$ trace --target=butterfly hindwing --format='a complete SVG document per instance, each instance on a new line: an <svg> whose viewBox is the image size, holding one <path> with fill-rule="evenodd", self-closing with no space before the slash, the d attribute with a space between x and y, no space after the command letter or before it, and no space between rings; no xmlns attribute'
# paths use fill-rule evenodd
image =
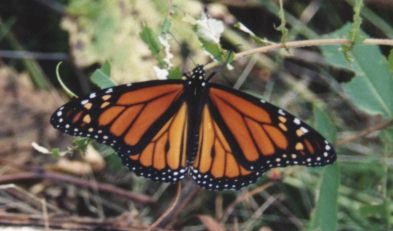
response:
<svg viewBox="0 0 393 231"><path fill-rule="evenodd" d="M152 179L156 181L167 182L175 182L181 179L183 179L188 170L186 157L187 143L187 130L188 126L187 113L187 104L183 103L178 111L165 123L148 144L141 152L126 158L125 160L122 155L123 162L136 174L140 176L144 176Z"/></svg>
<svg viewBox="0 0 393 231"><path fill-rule="evenodd" d="M244 186L255 182L260 173L259 171L250 171L240 164L235 156L232 148L220 127L212 115L211 110L206 103L202 111L201 118L201 124L199 130L199 137L198 150L191 168L192 177L196 182L199 185L205 188L214 190L233 189L238 189Z"/></svg>
<svg viewBox="0 0 393 231"><path fill-rule="evenodd" d="M178 180L180 176L184 174L186 168L184 158L185 152L181 150L173 153L174 147L185 146L183 131L177 127L187 127L187 110L184 98L184 86L182 81L150 81L146 82L124 85L105 89L92 93L88 96L80 99L75 99L61 107L52 115L51 122L54 127L70 135L95 138L98 142L112 146L120 156L125 164L138 175L144 175L155 180L168 181ZM169 179L163 176L171 172L175 175ZM151 152L152 148L161 152ZM155 159L150 162L149 157ZM173 130L177 130L175 136ZM172 151L169 155L168 150Z"/></svg>

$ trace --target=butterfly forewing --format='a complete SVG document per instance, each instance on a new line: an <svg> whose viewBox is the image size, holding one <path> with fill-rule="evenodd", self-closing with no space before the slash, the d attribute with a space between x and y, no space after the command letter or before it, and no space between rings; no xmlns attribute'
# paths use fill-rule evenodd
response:
<svg viewBox="0 0 393 231"><path fill-rule="evenodd" d="M70 135L95 138L99 143L107 144L113 147L121 157L124 163L138 175L142 175L160 181L176 181L186 172L185 157L185 144L187 124L187 110L184 93L184 85L182 81L150 81L131 85L124 85L106 89L93 93L83 99L75 99L61 107L52 115L51 122L54 127ZM172 176L168 178L171 172Z"/></svg>
<svg viewBox="0 0 393 231"><path fill-rule="evenodd" d="M321 166L332 163L336 159L336 155L329 142L308 125L289 113L257 98L235 90L218 85L212 84L209 90L209 97L212 110L215 110L214 118L220 126L223 131L225 136L233 149L236 160L249 170L262 172L274 167L282 167L292 165Z"/></svg>

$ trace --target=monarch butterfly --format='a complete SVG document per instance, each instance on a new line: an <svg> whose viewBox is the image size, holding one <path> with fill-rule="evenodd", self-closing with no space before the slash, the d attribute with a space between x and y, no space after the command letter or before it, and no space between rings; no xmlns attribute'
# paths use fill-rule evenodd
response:
<svg viewBox="0 0 393 231"><path fill-rule="evenodd" d="M163 182L176 182L190 174L199 186L212 190L237 189L255 182L260 175L271 168L295 165L320 166L330 164L336 160L336 154L330 143L312 128L291 114L264 101L240 91L209 82L213 75L207 76L202 65L197 65L191 72L185 75L183 80L156 80L123 85L98 91L80 99L74 99L55 111L51 118L51 124L56 128L70 135L94 138L100 143L112 146L117 152L125 165L137 175Z"/></svg>

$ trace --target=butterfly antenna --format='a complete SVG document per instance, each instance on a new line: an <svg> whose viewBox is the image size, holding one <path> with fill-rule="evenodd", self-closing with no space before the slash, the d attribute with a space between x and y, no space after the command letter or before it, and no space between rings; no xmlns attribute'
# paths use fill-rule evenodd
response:
<svg viewBox="0 0 393 231"><path fill-rule="evenodd" d="M210 74L206 79L207 83L208 82L217 74L217 71L214 71L211 73Z"/></svg>
<svg viewBox="0 0 393 231"><path fill-rule="evenodd" d="M182 47L180 42L179 41L172 32L168 32L168 33L178 45L180 47ZM186 57L190 59L190 60L193 64L194 66L198 65L196 63L191 56Z"/></svg>
<svg viewBox="0 0 393 231"><path fill-rule="evenodd" d="M228 53L224 63L220 65L218 69L213 71L207 78L206 77L207 81L208 81L217 74L221 73L222 71L230 62L231 57L233 53L234 52L230 50ZM208 65L206 64L202 66Z"/></svg>

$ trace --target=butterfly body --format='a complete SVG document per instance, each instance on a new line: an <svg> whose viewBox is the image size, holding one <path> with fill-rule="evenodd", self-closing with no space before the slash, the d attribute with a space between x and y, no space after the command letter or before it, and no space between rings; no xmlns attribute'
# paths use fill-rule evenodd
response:
<svg viewBox="0 0 393 231"><path fill-rule="evenodd" d="M210 82L211 76L207 76L202 66L199 65L182 80L150 81L113 87L101 90L81 99L75 99L61 107L52 115L51 122L54 127L68 134L93 138L99 142L113 147L119 155L126 166L137 175L163 182L175 182L189 175L202 187L213 190L238 189L254 182L264 172L271 168L293 165L318 166L329 164L335 161L336 155L331 145L318 133L309 126L289 113L262 100L239 91Z"/></svg>

